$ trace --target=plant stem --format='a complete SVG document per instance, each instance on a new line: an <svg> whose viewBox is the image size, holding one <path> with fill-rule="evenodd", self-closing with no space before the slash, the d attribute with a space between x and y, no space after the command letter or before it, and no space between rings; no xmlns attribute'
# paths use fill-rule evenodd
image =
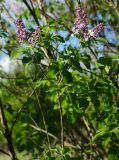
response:
<svg viewBox="0 0 119 160"><path fill-rule="evenodd" d="M11 159L14 160L18 160L15 152L12 140L12 136L8 127L7 120L5 116L3 106L1 100L0 101L0 108L1 112L2 120L4 127L4 136L6 139L8 144L8 148L10 152L11 156Z"/></svg>
<svg viewBox="0 0 119 160"><path fill-rule="evenodd" d="M63 116L61 103L60 99L59 90L58 92L58 100L60 111L60 116L61 130L61 142L62 150L64 147L64 135L63 122Z"/></svg>
<svg viewBox="0 0 119 160"><path fill-rule="evenodd" d="M34 19L37 25L39 25L39 22L36 15L35 10L31 8L27 1L28 0L23 0L24 3L30 12Z"/></svg>
<svg viewBox="0 0 119 160"><path fill-rule="evenodd" d="M49 134L48 136L48 131L45 118L42 108L41 103L40 103L38 95L33 83L33 79L32 82L32 86L34 90L35 95L38 103L39 109L40 109L43 120L44 125L47 135L46 133L48 145L51 156L52 155L50 143Z"/></svg>
<svg viewBox="0 0 119 160"><path fill-rule="evenodd" d="M63 114L61 102L59 90L58 89L57 95L58 95L58 101L60 112L60 117L61 131L61 144L63 150L64 147L64 135L63 122ZM59 89L59 85L62 80L63 80L63 75L62 77L61 72L58 80L58 76L57 79L57 84L58 88Z"/></svg>

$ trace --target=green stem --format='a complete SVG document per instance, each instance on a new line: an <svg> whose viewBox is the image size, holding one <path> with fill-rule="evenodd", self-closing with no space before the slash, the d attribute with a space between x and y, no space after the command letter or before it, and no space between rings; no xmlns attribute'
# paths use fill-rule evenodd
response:
<svg viewBox="0 0 119 160"><path fill-rule="evenodd" d="M58 100L60 111L60 117L61 131L61 142L62 150L64 147L64 135L63 122L63 113L61 103L59 92L58 90Z"/></svg>

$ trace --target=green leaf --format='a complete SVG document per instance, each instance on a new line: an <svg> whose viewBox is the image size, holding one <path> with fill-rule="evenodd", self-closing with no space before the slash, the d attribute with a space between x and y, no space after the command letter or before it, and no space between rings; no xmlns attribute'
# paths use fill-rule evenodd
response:
<svg viewBox="0 0 119 160"><path fill-rule="evenodd" d="M102 142L102 144L104 147L105 148L106 148L111 140L111 138L109 136L107 139Z"/></svg>
<svg viewBox="0 0 119 160"><path fill-rule="evenodd" d="M116 55L111 55L110 58L115 60L115 59L119 60L119 54L114 54Z"/></svg>
<svg viewBox="0 0 119 160"><path fill-rule="evenodd" d="M107 64L107 66L111 66L112 64L112 59L109 57L100 57L98 61L97 62L106 66Z"/></svg>
<svg viewBox="0 0 119 160"><path fill-rule="evenodd" d="M5 30L0 29L0 37L7 37L8 36L8 32L4 31Z"/></svg>
<svg viewBox="0 0 119 160"><path fill-rule="evenodd" d="M11 59L14 59L19 58L23 55L28 53L28 49L26 48L19 47L21 48L18 48L11 53Z"/></svg>
<svg viewBox="0 0 119 160"><path fill-rule="evenodd" d="M100 37L100 39L99 37L97 41L105 43L109 42L107 40L107 39Z"/></svg>
<svg viewBox="0 0 119 160"><path fill-rule="evenodd" d="M106 133L107 129L106 127L102 127L101 129L97 130L97 131L94 137L93 136L93 141L100 137L101 137Z"/></svg>
<svg viewBox="0 0 119 160"><path fill-rule="evenodd" d="M67 71L63 71L63 74L67 81L67 83L72 83L73 82L73 78L71 73Z"/></svg>
<svg viewBox="0 0 119 160"><path fill-rule="evenodd" d="M114 133L117 134L118 133L119 135L119 126L117 127L116 127L111 130L110 129L110 133Z"/></svg>
<svg viewBox="0 0 119 160"><path fill-rule="evenodd" d="M56 36L52 36L53 41L58 41L64 43L65 43L65 41L63 37L59 35L54 35Z"/></svg>
<svg viewBox="0 0 119 160"><path fill-rule="evenodd" d="M118 160L118 156L114 154L109 154L108 159L109 160Z"/></svg>
<svg viewBox="0 0 119 160"><path fill-rule="evenodd" d="M23 57L22 61L24 64L28 63L32 61L32 58L30 57Z"/></svg>
<svg viewBox="0 0 119 160"><path fill-rule="evenodd" d="M50 86L50 81L48 80L39 80L36 82L36 86L37 88L41 86Z"/></svg>

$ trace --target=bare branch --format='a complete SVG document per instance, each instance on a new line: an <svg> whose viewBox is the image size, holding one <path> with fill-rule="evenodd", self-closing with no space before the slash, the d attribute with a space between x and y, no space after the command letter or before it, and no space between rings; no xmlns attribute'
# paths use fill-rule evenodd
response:
<svg viewBox="0 0 119 160"><path fill-rule="evenodd" d="M34 11L30 6L27 1L28 0L23 0L24 3L30 12L34 19L37 25L39 25L39 21L38 20L35 12Z"/></svg>

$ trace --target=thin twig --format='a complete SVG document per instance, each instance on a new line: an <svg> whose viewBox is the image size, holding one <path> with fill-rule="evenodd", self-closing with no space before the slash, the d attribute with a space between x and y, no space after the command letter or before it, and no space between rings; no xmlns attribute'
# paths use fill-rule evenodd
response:
<svg viewBox="0 0 119 160"><path fill-rule="evenodd" d="M50 153L52 155L51 149L49 136L48 135L48 131L45 118L42 108L41 103L40 103L38 95L36 90L34 86L33 79L32 82L32 86L34 90L35 95L38 103L39 109L40 109L43 120L44 126L47 134L45 135L47 135L47 139Z"/></svg>
<svg viewBox="0 0 119 160"><path fill-rule="evenodd" d="M64 147L64 134L63 121L63 112L61 102L59 90L58 90L57 93L58 97L58 101L60 112L60 117L61 131L61 144L63 150ZM59 89L59 85L63 79L63 76L61 76L61 73L59 79L57 77L57 83L58 89Z"/></svg>
<svg viewBox="0 0 119 160"><path fill-rule="evenodd" d="M41 104L39 100L39 99L36 88L34 87L33 78L32 81L32 87L34 90L36 98L38 103L39 109L40 109L43 120L44 125L47 135L46 133L47 137L47 140L50 153L52 155L50 143L49 134L48 136L48 131L45 118L42 108ZM36 61L38 61L37 58L34 53L33 49L31 47L31 50L33 54L35 57ZM51 82L48 78L47 75L44 76ZM43 72L43 71L41 68L42 72Z"/></svg>
<svg viewBox="0 0 119 160"><path fill-rule="evenodd" d="M39 8L42 14L42 18L44 25L47 25L47 19L43 5L44 4L40 1L42 0L38 0L38 2Z"/></svg>
<svg viewBox="0 0 119 160"><path fill-rule="evenodd" d="M5 79L14 80L27 80L33 78L31 77L12 77L0 76L1 79Z"/></svg>
<svg viewBox="0 0 119 160"><path fill-rule="evenodd" d="M93 50L89 45L88 47L89 49L95 58L96 60L98 58L94 51Z"/></svg>
<svg viewBox="0 0 119 160"><path fill-rule="evenodd" d="M1 149L0 148L0 152L1 152L10 157L10 154L5 151Z"/></svg>
<svg viewBox="0 0 119 160"><path fill-rule="evenodd" d="M0 81L1 86L2 86L15 96L21 103L22 105L24 103L21 98L20 99L18 94L19 93L17 93L8 86L7 86Z"/></svg>
<svg viewBox="0 0 119 160"><path fill-rule="evenodd" d="M44 130L39 127L37 127L31 124L29 124L29 126L40 132L45 133L43 134L47 134L45 130ZM70 146L72 148L76 149L80 149L82 148L78 146L78 147L71 144L65 141L64 142L65 146ZM60 139L52 134L53 133L48 132L48 134L49 136L57 141L60 141Z"/></svg>
<svg viewBox="0 0 119 160"><path fill-rule="evenodd" d="M10 131L11 135L13 130L13 129L17 121L19 116L20 116L20 114L24 108L25 106L24 104L18 111L15 117L13 122L12 123L12 124ZM28 98L32 96L34 92L34 89L29 96L28 97Z"/></svg>
<svg viewBox="0 0 119 160"><path fill-rule="evenodd" d="M30 6L27 1L28 0L23 0L24 3L30 12L34 19L37 25L39 25L39 22L35 13L34 10L32 10Z"/></svg>
<svg viewBox="0 0 119 160"><path fill-rule="evenodd" d="M64 135L63 122L63 113L61 103L59 92L57 93L58 95L58 100L60 111L60 116L61 130L61 145L63 149L64 147Z"/></svg>
<svg viewBox="0 0 119 160"><path fill-rule="evenodd" d="M50 133L48 132L47 134L46 130L42 129L39 127L37 127L31 124L28 125L36 130L49 135L51 137L56 140L59 140L57 137Z"/></svg>
<svg viewBox="0 0 119 160"><path fill-rule="evenodd" d="M119 83L118 85L119 79L119 65L118 63L117 70L117 88L119 88Z"/></svg>

